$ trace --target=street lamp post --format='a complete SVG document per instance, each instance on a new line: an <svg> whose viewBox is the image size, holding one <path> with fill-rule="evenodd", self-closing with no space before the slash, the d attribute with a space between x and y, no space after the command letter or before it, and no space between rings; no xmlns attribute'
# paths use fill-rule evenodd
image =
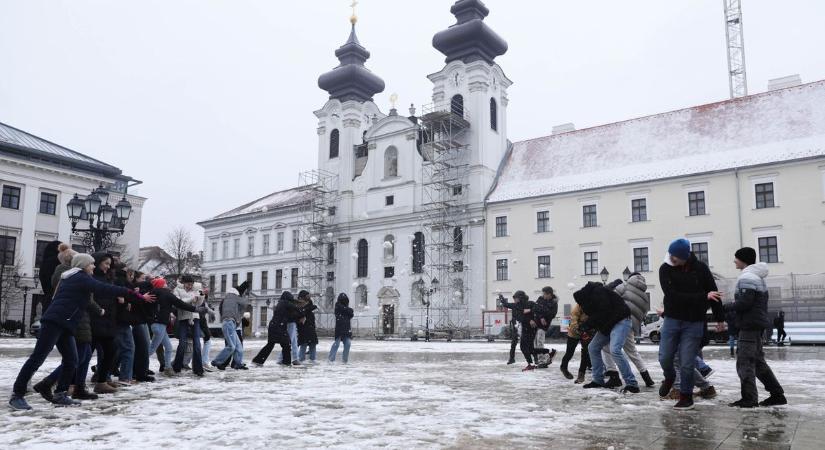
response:
<svg viewBox="0 0 825 450"><path fill-rule="evenodd" d="M427 299L425 303L426 311L425 336L425 342L430 342L430 316L431 296L438 290L439 282L437 278L433 278L431 282L431 287L428 289L422 289L422 294L426 296Z"/></svg>
<svg viewBox="0 0 825 450"><path fill-rule="evenodd" d="M101 185L83 199L77 194L67 203L67 212L71 221L72 232L80 237L85 247L93 252L103 250L111 246L114 237L123 233L132 211L132 206L124 195L113 208L109 203L110 193ZM77 224L82 221L88 221L88 228L78 228Z"/></svg>
<svg viewBox="0 0 825 450"><path fill-rule="evenodd" d="M607 283L607 281L609 278L609 271L605 268L607 267L603 267L602 271L600 272L600 276L603 283Z"/></svg>
<svg viewBox="0 0 825 450"><path fill-rule="evenodd" d="M628 268L627 265L622 274L623 274L623 280L626 281L628 280L631 274L631 271L629 270L629 266Z"/></svg>
<svg viewBox="0 0 825 450"><path fill-rule="evenodd" d="M31 277L31 286L28 278L25 273L22 276L18 274L14 274L13 279L16 287L23 289L23 307L21 321L20 337L25 338L26 322L25 320L27 304L27 298L29 289L37 289L39 285L38 277Z"/></svg>

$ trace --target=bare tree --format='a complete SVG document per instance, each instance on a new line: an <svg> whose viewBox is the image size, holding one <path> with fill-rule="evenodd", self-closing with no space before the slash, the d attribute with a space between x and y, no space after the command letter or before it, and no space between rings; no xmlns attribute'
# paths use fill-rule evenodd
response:
<svg viewBox="0 0 825 450"><path fill-rule="evenodd" d="M16 284L14 280L14 275L20 272L22 265L22 259L17 255L12 265L5 264L5 261L0 261L0 325L8 320L12 304L22 299L22 290Z"/></svg>
<svg viewBox="0 0 825 450"><path fill-rule="evenodd" d="M199 271L200 263L200 255L194 252L194 241L189 230L182 226L179 226L167 234L167 238L163 248L172 258L171 264L174 274L169 274L178 277L184 274L192 274Z"/></svg>

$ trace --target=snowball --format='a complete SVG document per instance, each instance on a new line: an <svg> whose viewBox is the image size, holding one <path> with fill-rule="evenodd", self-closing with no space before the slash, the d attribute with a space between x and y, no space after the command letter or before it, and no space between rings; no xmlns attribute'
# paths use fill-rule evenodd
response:
<svg viewBox="0 0 825 450"><path fill-rule="evenodd" d="M517 257L516 259L515 257L512 261L513 264L516 264L518 261Z"/></svg>
<svg viewBox="0 0 825 450"><path fill-rule="evenodd" d="M310 242L313 243L317 243L318 239L316 236L311 236L310 238Z"/></svg>
<svg viewBox="0 0 825 450"><path fill-rule="evenodd" d="M351 257L353 258L351 259L357 259L358 257L358 253L352 253Z"/></svg>
<svg viewBox="0 0 825 450"><path fill-rule="evenodd" d="M354 289L358 289L356 288L360 285L356 282L355 281L352 285L353 290Z"/></svg>
<svg viewBox="0 0 825 450"><path fill-rule="evenodd" d="M243 318L248 319L252 318L251 317L251 313L247 312L244 312L243 317Z"/></svg>
<svg viewBox="0 0 825 450"><path fill-rule="evenodd" d="M568 289L572 291L573 290L574 290L576 286L575 283L571 282L567 284Z"/></svg>
<svg viewBox="0 0 825 450"><path fill-rule="evenodd" d="M383 244L383 248L386 249L390 249L393 247L393 243L390 241L385 241Z"/></svg>
<svg viewBox="0 0 825 450"><path fill-rule="evenodd" d="M334 235L332 234L334 233L330 232L325 236L329 239L332 239Z"/></svg>
<svg viewBox="0 0 825 450"><path fill-rule="evenodd" d="M261 337L261 333L256 331L254 334L255 339L256 338L260 338Z"/></svg>

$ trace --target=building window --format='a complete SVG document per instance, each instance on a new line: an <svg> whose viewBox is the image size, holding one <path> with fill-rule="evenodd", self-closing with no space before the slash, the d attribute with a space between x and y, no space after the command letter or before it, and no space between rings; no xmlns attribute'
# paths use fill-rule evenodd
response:
<svg viewBox="0 0 825 450"><path fill-rule="evenodd" d="M57 195L51 193L41 192L40 201L40 205L39 212L42 214L52 215L56 215Z"/></svg>
<svg viewBox="0 0 825 450"><path fill-rule="evenodd" d="M357 278L364 278L368 276L368 242L364 239L360 239L357 244Z"/></svg>
<svg viewBox="0 0 825 450"><path fill-rule="evenodd" d="M492 130L497 131L498 119L497 107L497 103L495 99L491 97L490 102L490 126Z"/></svg>
<svg viewBox="0 0 825 450"><path fill-rule="evenodd" d="M464 114L464 108L463 95L457 94L452 97L450 106L452 113L463 118Z"/></svg>
<svg viewBox="0 0 825 450"><path fill-rule="evenodd" d="M334 206L330 206L328 209L328 216L335 216L336 214L336 207Z"/></svg>
<svg viewBox="0 0 825 450"><path fill-rule="evenodd" d="M279 252L283 252L284 250L284 232L278 232L276 235L276 251Z"/></svg>
<svg viewBox="0 0 825 450"><path fill-rule="evenodd" d="M708 243L704 242L697 242L695 243L691 243L691 249L694 254L698 260L708 265L709 265L709 254Z"/></svg>
<svg viewBox="0 0 825 450"><path fill-rule="evenodd" d="M395 276L394 267L392 266L386 266L388 267L384 267L384 278L392 278Z"/></svg>
<svg viewBox="0 0 825 450"><path fill-rule="evenodd" d="M414 274L422 273L425 262L425 239L423 233L419 232L415 232L412 244L412 254L413 258L412 263L412 268Z"/></svg>
<svg viewBox="0 0 825 450"><path fill-rule="evenodd" d="M583 215L583 227L597 227L597 205L585 205L582 207Z"/></svg>
<svg viewBox="0 0 825 450"><path fill-rule="evenodd" d="M21 194L21 190L19 187L4 185L2 193L2 207L12 209L19 209L20 198Z"/></svg>
<svg viewBox="0 0 825 450"><path fill-rule="evenodd" d="M292 249L293 253L298 251L299 239L299 230L293 230L292 233Z"/></svg>
<svg viewBox="0 0 825 450"><path fill-rule="evenodd" d="M458 196L462 195L463 191L463 186L459 184L460 185L454 185L452 188L452 192L453 196Z"/></svg>
<svg viewBox="0 0 825 450"><path fill-rule="evenodd" d="M385 150L384 159L384 178L397 177L398 175L398 152L395 146L390 146Z"/></svg>
<svg viewBox="0 0 825 450"><path fill-rule="evenodd" d="M457 260L452 262L452 266L453 272L458 273L463 272L464 268L464 264L462 260Z"/></svg>
<svg viewBox="0 0 825 450"><path fill-rule="evenodd" d="M208 287L209 287L210 294L214 294L216 285L216 279L215 275L210 275L209 278L209 283Z"/></svg>
<svg viewBox="0 0 825 450"><path fill-rule="evenodd" d="M240 252L240 238L237 238L233 240L233 257L235 258L239 258Z"/></svg>
<svg viewBox="0 0 825 450"><path fill-rule="evenodd" d="M229 244L228 240L224 240L222 243L222 258L225 259L229 258Z"/></svg>
<svg viewBox="0 0 825 450"><path fill-rule="evenodd" d="M394 236L390 235L386 235L384 239L383 246L384 259L392 259L395 257L394 250Z"/></svg>
<svg viewBox="0 0 825 450"><path fill-rule="evenodd" d="M496 259L496 281L503 281L508 280L508 259Z"/></svg>
<svg viewBox="0 0 825 450"><path fill-rule="evenodd" d="M214 261L218 260L217 246L217 242L212 242L211 245L211 251L210 256L211 254L211 259Z"/></svg>
<svg viewBox="0 0 825 450"><path fill-rule="evenodd" d="M290 287L292 289L296 289L298 288L298 284L299 270L298 268L292 268L291 270Z"/></svg>
<svg viewBox="0 0 825 450"><path fill-rule="evenodd" d="M649 250L646 246L641 248L633 248L634 262L634 272L649 272Z"/></svg>
<svg viewBox="0 0 825 450"><path fill-rule="evenodd" d="M50 241L36 240L35 264L35 268L40 268L41 266L45 251L45 247L49 244Z"/></svg>
<svg viewBox="0 0 825 450"><path fill-rule="evenodd" d="M260 307L259 326L264 326L268 323L267 310L268 309L265 305Z"/></svg>
<svg viewBox="0 0 825 450"><path fill-rule="evenodd" d="M275 273L275 288L280 291L283 287L283 270L281 269L277 269Z"/></svg>
<svg viewBox="0 0 825 450"><path fill-rule="evenodd" d="M777 237L773 236L768 237L762 237L758 238L759 253L761 262L770 263L779 263L778 252L778 246Z"/></svg>
<svg viewBox="0 0 825 450"><path fill-rule="evenodd" d="M270 233L269 235L268 233L263 235L262 240L262 252L264 255L268 255L270 251Z"/></svg>
<svg viewBox="0 0 825 450"><path fill-rule="evenodd" d="M330 242L327 246L327 264L331 264L330 265L335 263L335 244Z"/></svg>
<svg viewBox="0 0 825 450"><path fill-rule="evenodd" d="M536 231L539 233L550 232L550 220L549 211L538 211L536 214L537 222Z"/></svg>
<svg viewBox="0 0 825 450"><path fill-rule="evenodd" d="M261 274L261 283L260 290L266 292L268 289L268 271L262 271Z"/></svg>
<svg viewBox="0 0 825 450"><path fill-rule="evenodd" d="M705 191L698 191L696 192L688 192L689 202L689 215L693 216L706 215L705 198Z"/></svg>
<svg viewBox="0 0 825 450"><path fill-rule="evenodd" d="M232 276L231 281L231 285L234 289L235 288L238 286L238 275L237 273L233 273Z"/></svg>
<svg viewBox="0 0 825 450"><path fill-rule="evenodd" d="M337 158L339 154L339 138L340 138L338 129L333 129L330 134L329 154L329 158L332 159Z"/></svg>
<svg viewBox="0 0 825 450"><path fill-rule="evenodd" d="M228 275L225 274L221 275L221 292L224 293L226 292L227 288L227 276Z"/></svg>
<svg viewBox="0 0 825 450"><path fill-rule="evenodd" d="M463 231L461 227L455 227L453 230L453 252L458 253L463 252Z"/></svg>
<svg viewBox="0 0 825 450"><path fill-rule="evenodd" d="M390 195L385 197L385 204L386 206L390 206L394 204L394 195Z"/></svg>
<svg viewBox="0 0 825 450"><path fill-rule="evenodd" d="M359 306L363 307L368 305L368 295L366 286L362 284L357 286L356 291L356 297Z"/></svg>
<svg viewBox="0 0 825 450"><path fill-rule="evenodd" d="M331 271L327 272L326 273L326 281L331 282L333 282L335 279L335 273Z"/></svg>
<svg viewBox="0 0 825 450"><path fill-rule="evenodd" d="M495 218L495 237L503 237L507 236L507 216L500 216Z"/></svg>
<svg viewBox="0 0 825 450"><path fill-rule="evenodd" d="M254 253L255 240L254 236L248 236L248 241L247 256L254 256L255 251Z"/></svg>
<svg viewBox="0 0 825 450"><path fill-rule="evenodd" d="M632 216L632 222L640 222L647 221L646 199L642 198L643 199L635 199L631 200Z"/></svg>
<svg viewBox="0 0 825 450"><path fill-rule="evenodd" d="M774 189L774 185L772 181L768 183L760 183L755 185L756 209L772 208L775 206Z"/></svg>
<svg viewBox="0 0 825 450"><path fill-rule="evenodd" d="M538 272L538 278L551 278L551 263L549 255L542 255L537 258L538 269L537 274Z"/></svg>
<svg viewBox="0 0 825 450"><path fill-rule="evenodd" d="M598 252L584 252L584 275L598 275Z"/></svg>

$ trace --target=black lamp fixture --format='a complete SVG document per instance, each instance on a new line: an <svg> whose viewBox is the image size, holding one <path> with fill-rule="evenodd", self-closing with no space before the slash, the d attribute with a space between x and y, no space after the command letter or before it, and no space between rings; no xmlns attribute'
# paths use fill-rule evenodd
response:
<svg viewBox="0 0 825 450"><path fill-rule="evenodd" d="M631 274L631 272L627 266L626 267L623 272L623 277L624 281L627 281L629 278Z"/></svg>
<svg viewBox="0 0 825 450"><path fill-rule="evenodd" d="M80 238L87 250L92 252L104 250L112 245L116 237L124 232L126 224L130 217L132 210L132 206L124 195L113 208L109 203L110 193L102 184L83 199L77 194L67 203L67 210L72 226L72 232ZM82 221L88 221L88 228L78 228L78 223Z"/></svg>
<svg viewBox="0 0 825 450"><path fill-rule="evenodd" d="M602 271L600 272L600 276L603 283L607 283L607 281L609 278L609 271L605 268L607 267L603 267Z"/></svg>

